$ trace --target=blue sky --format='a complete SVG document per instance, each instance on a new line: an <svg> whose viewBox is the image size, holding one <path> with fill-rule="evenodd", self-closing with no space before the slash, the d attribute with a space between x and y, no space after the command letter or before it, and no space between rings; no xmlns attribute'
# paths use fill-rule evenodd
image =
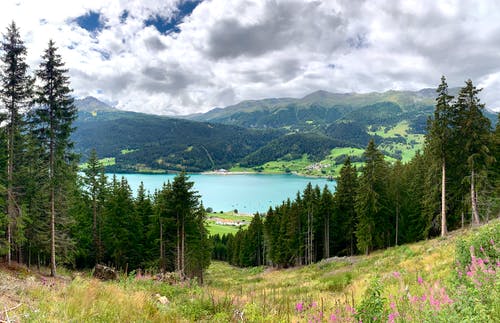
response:
<svg viewBox="0 0 500 323"><path fill-rule="evenodd" d="M33 69L39 64L41 54L50 37L58 45L69 70L75 95L79 97L91 95L124 109L152 113L175 115L207 111L212 108L234 104L242 100L272 97L301 97L317 90L336 92L364 92L396 90L417 90L428 87L436 87L442 74L447 75L449 86L462 86L469 77L475 84L483 88L482 99L490 109L500 110L500 3L492 0L392 1L334 0L145 0L139 1L63 0L5 0L1 4L0 21L6 26L11 20L15 20L28 47L28 60Z"/></svg>

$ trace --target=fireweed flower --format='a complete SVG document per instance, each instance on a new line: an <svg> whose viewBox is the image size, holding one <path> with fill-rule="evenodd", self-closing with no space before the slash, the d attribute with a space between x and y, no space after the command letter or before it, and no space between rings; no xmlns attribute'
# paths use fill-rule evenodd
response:
<svg viewBox="0 0 500 323"><path fill-rule="evenodd" d="M299 313L300 312L303 310L303 304L302 302L298 302L296 305L296 309Z"/></svg>

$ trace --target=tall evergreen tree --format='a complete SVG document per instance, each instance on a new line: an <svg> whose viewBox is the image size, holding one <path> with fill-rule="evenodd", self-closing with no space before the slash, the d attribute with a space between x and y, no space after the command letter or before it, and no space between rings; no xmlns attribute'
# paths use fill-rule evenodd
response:
<svg viewBox="0 0 500 323"><path fill-rule="evenodd" d="M333 238L334 244L333 252L336 254L348 254L352 256L355 251L355 230L357 223L355 204L358 185L357 173L356 168L352 165L349 157L347 157L341 169L339 177L337 180L336 191L334 197L334 221L335 233Z"/></svg>
<svg viewBox="0 0 500 323"><path fill-rule="evenodd" d="M495 130L493 134L492 144L495 161L495 163L493 166L493 174L496 190L497 195L495 196L500 197L500 115L499 113L498 118L498 119Z"/></svg>
<svg viewBox="0 0 500 323"><path fill-rule="evenodd" d="M57 52L54 42L50 40L47 48L42 56L42 61L36 73L39 83L36 89L35 100L36 105L33 115L32 122L36 125L35 132L46 152L48 161L48 175L50 227L51 244L50 248L51 258L50 264L52 277L56 275L56 216L63 216L63 205L57 202L63 202L64 185L75 176L76 172L74 156L71 152L72 144L70 137L73 130L72 124L76 117L77 111L73 103L69 81L68 70L64 68L62 57Z"/></svg>
<svg viewBox="0 0 500 323"><path fill-rule="evenodd" d="M18 236L22 236L21 224L21 203L19 199L19 182L16 176L21 160L23 141L21 138L24 128L22 114L28 107L30 103L32 94L32 79L28 74L28 64L24 61L26 60L27 50L20 36L19 30L13 21L7 28L7 32L3 36L1 44L2 55L1 56L2 66L0 74L1 83L0 94L1 100L6 111L1 117L7 122L5 127L7 144L7 179L6 183L7 207L7 245L8 249L7 256L7 262L10 263L11 259L11 248L13 243L20 247L19 241L13 241L13 237Z"/></svg>
<svg viewBox="0 0 500 323"><path fill-rule="evenodd" d="M446 78L442 75L441 82L437 89L438 96L436 99L436 108L434 112L434 117L429 120L428 125L428 132L426 140L432 155L441 166L441 236L445 236L447 232L446 213L446 168L448 157L452 153L451 144L451 139L453 138L452 127L455 118L454 109L451 103L453 96L449 95L448 90L448 86L446 82Z"/></svg>
<svg viewBox="0 0 500 323"><path fill-rule="evenodd" d="M465 82L466 84L460 91L457 99L456 106L458 114L455 124L458 130L458 135L461 141L463 149L463 153L467 159L467 168L469 172L471 208L474 224L479 224L480 220L477 202L478 197L477 182L478 174L483 172L492 160L491 154L489 150L490 132L491 125L489 119L484 116L483 111L485 107L480 101L478 95L481 89L477 89L470 79Z"/></svg>
<svg viewBox="0 0 500 323"><path fill-rule="evenodd" d="M386 231L389 227L387 219L387 211L384 199L386 183L384 177L387 173L387 169L383 154L377 149L373 140L371 139L364 153L366 161L359 181L358 192L355 205L357 216L356 236L358 248L367 254L375 248L379 248L383 247L387 237Z"/></svg>
<svg viewBox="0 0 500 323"><path fill-rule="evenodd" d="M89 196L92 209L92 232L93 248L95 259L95 263L100 263L102 260L102 246L100 232L101 217L103 202L100 198L102 198L104 189L102 181L102 177L104 174L104 168L100 163L95 149L93 149L87 162L87 166L84 172L84 184Z"/></svg>

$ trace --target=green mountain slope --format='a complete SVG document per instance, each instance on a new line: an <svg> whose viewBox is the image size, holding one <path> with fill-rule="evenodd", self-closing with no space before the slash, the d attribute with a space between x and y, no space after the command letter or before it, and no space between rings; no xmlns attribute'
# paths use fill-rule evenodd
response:
<svg viewBox="0 0 500 323"><path fill-rule="evenodd" d="M392 91L362 94L352 93L342 94L318 91L299 99L288 98L245 101L226 108L216 108L204 114L185 116L181 119L119 110L91 97L75 101L79 114L73 139L76 143L76 149L84 162L92 147L96 149L99 156L106 159L108 171L160 171L185 169L189 171L202 171L220 168L236 167L241 170L268 170L267 163L271 163L273 171L285 171L289 169L313 175L334 175L342 161L338 154L338 149L346 148L363 149L372 136L386 156L407 161L422 147L427 119L434 110L435 92L432 88L418 91ZM487 111L488 117L495 123L497 115ZM305 164L310 171L305 172Z"/></svg>
<svg viewBox="0 0 500 323"><path fill-rule="evenodd" d="M97 104L94 100L89 98L82 100L77 100L76 104L79 109L79 117L75 124L77 129L73 135L76 151L82 155L84 161L93 147L100 157L114 158L114 164L109 162L108 171L135 171L170 170L185 169L189 171L201 171L215 168L228 167L247 155L263 146L280 135L280 131L272 131L250 130L234 126L196 122L154 115L123 111L111 108L103 103Z"/></svg>

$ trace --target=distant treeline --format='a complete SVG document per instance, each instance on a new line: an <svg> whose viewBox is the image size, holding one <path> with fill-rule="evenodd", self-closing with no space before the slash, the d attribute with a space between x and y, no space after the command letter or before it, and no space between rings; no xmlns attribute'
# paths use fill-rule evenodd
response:
<svg viewBox="0 0 500 323"><path fill-rule="evenodd" d="M453 230L467 225L475 225L499 215L500 201L500 122L492 132L490 122L483 114L484 105L479 102L478 91L469 79L456 98L449 95L444 76L438 90L434 116L428 120L426 140L423 152L419 153L408 163L397 162L392 164L385 161L383 156L371 139L363 155L365 163L361 169L356 169L347 157L337 180L336 192L332 194L326 187L322 189L310 185L292 201L288 200L270 210L265 214L257 214L248 228L240 230L235 234L217 235L212 237L214 247L212 257L239 266L273 265L279 267L286 267L312 263L328 257L358 254L440 235L444 236L449 229Z"/></svg>

